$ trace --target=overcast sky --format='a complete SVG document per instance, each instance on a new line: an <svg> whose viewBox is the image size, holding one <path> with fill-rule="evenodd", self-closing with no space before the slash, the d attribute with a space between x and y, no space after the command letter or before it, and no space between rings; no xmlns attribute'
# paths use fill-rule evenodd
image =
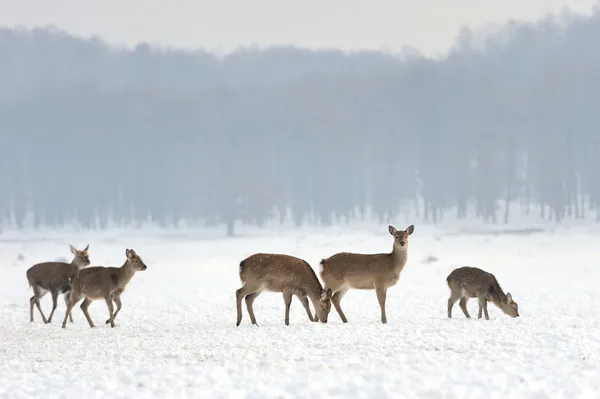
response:
<svg viewBox="0 0 600 399"><path fill-rule="evenodd" d="M295 0L48 0L0 0L0 25L12 27L19 25L27 27L52 24L71 33L82 36L98 35L110 43L128 45L143 41L189 48L203 48L213 51L229 51L240 45L257 45L261 47L276 44L294 44L303 47L398 50L404 45L410 45L429 55L445 52L453 42L459 27L464 24L474 27L508 19L534 20L545 14L559 12L564 5L576 12L586 13L591 11L597 0Z"/></svg>

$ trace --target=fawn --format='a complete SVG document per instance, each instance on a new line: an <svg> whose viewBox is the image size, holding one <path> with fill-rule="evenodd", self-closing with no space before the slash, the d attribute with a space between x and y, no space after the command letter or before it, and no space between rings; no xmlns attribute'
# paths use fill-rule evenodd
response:
<svg viewBox="0 0 600 399"><path fill-rule="evenodd" d="M240 325L242 318L241 301L245 299L247 311L253 325L257 325L253 309L253 302L263 290L282 293L285 305L285 325L289 325L289 312L292 296L296 295L306 310L308 317L311 321L320 321L326 324L331 305L331 290L324 290L317 276L311 266L305 261L296 257L280 254L257 253L241 261L239 268L239 276L244 285L236 291L237 320L236 326ZM313 319L309 305L309 297L312 302L318 316L318 320Z"/></svg>
<svg viewBox="0 0 600 399"><path fill-rule="evenodd" d="M95 326L88 312L88 308L94 300L105 299L109 312L109 318L106 322L106 324L110 323L111 327L115 327L114 321L122 306L120 297L136 272L146 270L147 267L139 256L133 249L126 249L126 260L122 267L110 267L96 266L83 269L76 273L71 279L71 290L66 314L61 328L66 328L67 316L70 316L73 307L82 297L86 298L80 306L91 328ZM113 300L117 307L117 311L113 313Z"/></svg>
<svg viewBox="0 0 600 399"><path fill-rule="evenodd" d="M57 306L57 300L59 293L64 295L65 303L68 303L68 294L70 290L69 279L79 270L90 265L88 250L89 250L89 243L83 250L79 251L70 244L70 249L74 257L72 263L60 262L46 262L35 264L27 270L26 275L30 287L32 287L34 294L30 299L30 321L34 322L34 305L37 307L45 324L50 323ZM53 305L51 312L47 320L42 310L40 304L40 300L47 292L51 293ZM74 322L71 316L70 321Z"/></svg>
<svg viewBox="0 0 600 399"><path fill-rule="evenodd" d="M392 253L364 254L341 252L321 261L322 270L321 275L325 288L332 290L333 294L331 301L344 324L348 321L340 305L340 301L350 288L368 290L375 289L381 310L381 321L384 325L387 321L385 305L387 289L396 284L407 261L408 237L414 230L414 226L410 225L406 230L398 230L390 224L389 232L394 238Z"/></svg>
<svg viewBox="0 0 600 399"><path fill-rule="evenodd" d="M485 315L485 319L489 320L487 306L487 302L491 301L506 314L512 317L519 317L518 305L512 298L510 293L505 294L494 275L481 269L474 267L465 266L453 270L448 276L446 280L451 292L448 302L448 318L451 318L452 309L456 301L460 299L459 306L467 318L470 318L467 308L467 302L469 298L478 298L479 304L478 318L482 318L482 309Z"/></svg>

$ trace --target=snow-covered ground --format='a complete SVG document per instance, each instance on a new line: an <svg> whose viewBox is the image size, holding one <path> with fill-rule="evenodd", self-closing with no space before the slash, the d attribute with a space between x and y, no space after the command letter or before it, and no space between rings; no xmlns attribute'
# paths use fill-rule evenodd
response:
<svg viewBox="0 0 600 399"><path fill-rule="evenodd" d="M289 327L285 327L282 294L263 293L254 304L259 327L251 326L245 310L241 327L235 327L235 290L239 287L238 266L241 259L258 251L286 253L304 258L318 271L318 260L339 251L378 252L391 250L392 239L385 226L362 231L340 228L323 231L298 229L229 239L190 234L86 233L40 237L0 236L0 396L4 398L91 398L95 397L246 398L336 397L341 398L600 398L600 259L598 252L599 233L589 229L561 229L533 235L460 234L418 225L410 240L409 259L398 284L388 291L387 309L388 325L382 325L375 291L350 291L341 303L350 322L343 325L333 308L328 324L310 323L297 299L293 299ZM34 323L29 323L29 291L24 271L36 262L68 256L70 243L80 249L89 243L92 264L122 265L126 248L134 248L149 267L136 275L123 296L123 307L114 330L104 324L108 314L105 302L95 302L89 310L98 327L90 330L78 306L72 312L76 323L60 329L65 310L61 297L53 324L43 325L36 310ZM466 264L478 266L494 273L505 290L518 302L521 318L512 319L490 304L490 321L464 318L456 304L451 321L446 316L447 289L445 278L453 268ZM47 316L51 302L49 294L41 302ZM477 304L473 299L469 304L470 313L476 316ZM422 262L429 255L439 258L435 263Z"/></svg>

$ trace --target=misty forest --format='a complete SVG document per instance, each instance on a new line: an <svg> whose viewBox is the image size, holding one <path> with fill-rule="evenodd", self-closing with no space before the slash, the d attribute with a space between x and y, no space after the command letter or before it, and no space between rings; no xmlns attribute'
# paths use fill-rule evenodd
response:
<svg viewBox="0 0 600 399"><path fill-rule="evenodd" d="M262 226L268 221L292 220L299 226L306 224L328 225L364 218L367 213L382 223L392 220L408 208L421 220L439 224L446 217L475 219L488 223L506 223L528 213L542 220L597 219L600 202L599 112L600 94L600 10L588 16L564 14L529 23L511 22L486 33L461 28L452 49L441 58L428 58L411 49L397 53L369 51L346 53L334 50L308 50L291 47L243 48L226 55L155 47L143 43L131 50L109 45L98 39L79 39L57 29L0 29L0 226L60 226L74 222L89 228L135 225L148 220L170 227L182 220L195 226L220 225L233 236L237 222Z"/></svg>

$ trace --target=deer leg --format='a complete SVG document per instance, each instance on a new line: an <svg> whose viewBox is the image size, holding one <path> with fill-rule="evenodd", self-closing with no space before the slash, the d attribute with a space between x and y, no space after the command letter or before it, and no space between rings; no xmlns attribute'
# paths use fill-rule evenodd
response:
<svg viewBox="0 0 600 399"><path fill-rule="evenodd" d="M283 292L282 292L285 305L285 325L289 327L289 312L291 304L293 292L292 290L288 288L284 288Z"/></svg>
<svg viewBox="0 0 600 399"><path fill-rule="evenodd" d="M261 291L258 291L253 293L246 296L245 299L246 307L252 324L258 326L257 322L256 321L253 309L253 303L258 296L260 295Z"/></svg>
<svg viewBox="0 0 600 399"><path fill-rule="evenodd" d="M34 315L35 299L35 295L30 298L30 322L33 322L34 320Z"/></svg>
<svg viewBox="0 0 600 399"><path fill-rule="evenodd" d="M479 298L479 303L480 307L479 311L479 315L481 315L481 314L482 309L486 320L489 320L489 317L487 307L487 301L485 297L481 296Z"/></svg>
<svg viewBox="0 0 600 399"><path fill-rule="evenodd" d="M454 305L462 296L462 289L456 289L456 287L451 287L450 296L448 300L448 318L452 318L452 310Z"/></svg>
<svg viewBox="0 0 600 399"><path fill-rule="evenodd" d="M376 292L378 300L381 310L381 322L386 325L387 321L385 306L386 298L386 293L387 289L382 286L378 286L377 288L376 286Z"/></svg>
<svg viewBox="0 0 600 399"><path fill-rule="evenodd" d="M80 307L89 324L91 328L94 328L95 326L89 314L88 309L92 302L93 301L86 297Z"/></svg>
<svg viewBox="0 0 600 399"><path fill-rule="evenodd" d="M113 319L113 320L116 319L117 315L121 309L122 305L122 303L120 299L120 295L116 295L118 296L114 296L113 299L114 302L117 306L117 308L114 314ZM105 323L105 324L109 324L110 322L110 317Z"/></svg>
<svg viewBox="0 0 600 399"><path fill-rule="evenodd" d="M335 308L343 323L347 323L348 321L344 313L341 308L340 302L344 295L347 293L348 289L349 288L345 287L338 291L332 296L331 301Z"/></svg>
<svg viewBox="0 0 600 399"><path fill-rule="evenodd" d="M51 291L52 301L53 303L52 310L48 318L48 323L51 323L53 315L57 307L57 305L58 291Z"/></svg>
<svg viewBox="0 0 600 399"><path fill-rule="evenodd" d="M466 318L471 318L470 314L468 313L467 306L468 298L466 297L461 297L459 304L460 307L464 314Z"/></svg>
<svg viewBox="0 0 600 399"><path fill-rule="evenodd" d="M71 315L72 307L73 309L73 305L69 300L67 307L67 308L63 322L62 327L62 328L66 328L66 325L68 317Z"/></svg>
<svg viewBox="0 0 600 399"><path fill-rule="evenodd" d="M237 290L236 291L236 301L237 315L237 319L236 326L239 326L241 322L242 318L242 311L241 304L242 298L244 298L247 294L247 293L244 288L247 286L245 284L243 287Z"/></svg>
<svg viewBox="0 0 600 399"><path fill-rule="evenodd" d="M34 292L34 294L30 299L30 322L33 322L34 320L34 308L35 304L36 292L34 288L36 285L30 281L30 285L32 288Z"/></svg>
<svg viewBox="0 0 600 399"><path fill-rule="evenodd" d="M106 296L105 299L109 312L109 319L111 327L112 328L116 327L115 326L114 319L114 308L112 298L111 296Z"/></svg>
<svg viewBox="0 0 600 399"><path fill-rule="evenodd" d="M80 295L72 291L71 291L68 296L67 304L67 308L63 322L62 327L62 328L66 328L67 318L70 317L72 322L72 309L77 302L81 299ZM67 295L65 295L65 298L67 298Z"/></svg>
<svg viewBox="0 0 600 399"><path fill-rule="evenodd" d="M68 307L69 303L69 298L70 292L67 292L64 296L65 305ZM72 313L69 312L68 316L71 323L73 323L73 320Z"/></svg>
<svg viewBox="0 0 600 399"><path fill-rule="evenodd" d="M45 294L38 285L34 285L36 286L33 286L34 294L34 302L42 317L44 324L47 324L48 322L41 308L40 301L40 300Z"/></svg>
<svg viewBox="0 0 600 399"><path fill-rule="evenodd" d="M249 295L258 291L260 291L261 287L251 287L246 284L236 291L236 301L237 319L236 326L240 325L242 318L242 309L241 305L242 299Z"/></svg>
<svg viewBox="0 0 600 399"><path fill-rule="evenodd" d="M478 302L478 307L479 305L478 312L478 319L481 319L482 315L482 311L483 309L481 303L482 302Z"/></svg>
<svg viewBox="0 0 600 399"><path fill-rule="evenodd" d="M305 295L297 295L298 298L305 309L307 313L308 317L311 322L313 322L315 321L312 315L310 308L308 297Z"/></svg>
<svg viewBox="0 0 600 399"><path fill-rule="evenodd" d="M455 303L458 299L458 297L453 294L452 292L448 300L447 309L447 316L448 318L452 318L452 310Z"/></svg>
<svg viewBox="0 0 600 399"><path fill-rule="evenodd" d="M295 288L292 292L299 300L306 311L310 321L314 323L314 319L310 310L310 308L308 298L305 291L299 288Z"/></svg>

